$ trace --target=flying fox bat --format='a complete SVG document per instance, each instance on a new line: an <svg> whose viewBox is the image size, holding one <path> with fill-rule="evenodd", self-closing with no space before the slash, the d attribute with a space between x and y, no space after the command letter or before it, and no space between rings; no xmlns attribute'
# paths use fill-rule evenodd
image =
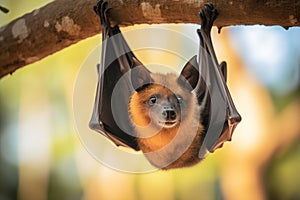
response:
<svg viewBox="0 0 300 200"><path fill-rule="evenodd" d="M234 130L241 118L234 104L226 84L227 74L227 67L226 62L218 63L214 50L210 34L213 23L219 14L212 4L207 4L200 10L201 28L197 30L200 41L199 55L191 58L183 68L179 76L174 74L165 74L153 73L142 64L130 49L118 26L111 26L109 13L111 9L106 1L100 0L94 8L95 12L99 15L102 29L102 51L100 65L97 66L98 72L98 82L93 113L89 124L90 128L104 135L117 145L128 147L138 151L141 150L152 165L162 169L180 168L194 165L204 159L208 152L213 152L218 148L222 147L224 142L230 141Z"/></svg>

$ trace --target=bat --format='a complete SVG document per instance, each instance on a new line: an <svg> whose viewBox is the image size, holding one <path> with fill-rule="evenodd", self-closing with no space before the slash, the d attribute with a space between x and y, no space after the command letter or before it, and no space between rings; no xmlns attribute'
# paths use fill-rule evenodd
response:
<svg viewBox="0 0 300 200"><path fill-rule="evenodd" d="M93 8L99 16L102 29L102 51L100 64L96 66L98 70L98 82L93 113L89 124L90 128L104 135L117 145L131 148L137 151L141 150L152 165L161 169L168 169L192 166L204 159L208 152L214 152L217 148L221 148L226 141L230 141L234 130L241 118L234 104L226 84L227 74L227 67L226 62L218 63L214 50L210 34L213 23L219 14L212 4L207 4L200 10L201 28L197 30L200 41L199 55L193 57L188 61L179 75L152 73L141 63L131 50L117 25L111 26L109 13L111 9L106 1L101 1Z"/></svg>

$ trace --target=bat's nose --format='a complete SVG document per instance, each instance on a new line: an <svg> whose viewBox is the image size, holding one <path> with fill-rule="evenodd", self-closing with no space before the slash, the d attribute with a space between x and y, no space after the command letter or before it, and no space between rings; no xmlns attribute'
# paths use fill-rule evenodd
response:
<svg viewBox="0 0 300 200"><path fill-rule="evenodd" d="M175 109L165 109L164 111L163 109L162 116L163 116L165 120L170 121L171 121L175 120L177 116L175 111L173 110Z"/></svg>

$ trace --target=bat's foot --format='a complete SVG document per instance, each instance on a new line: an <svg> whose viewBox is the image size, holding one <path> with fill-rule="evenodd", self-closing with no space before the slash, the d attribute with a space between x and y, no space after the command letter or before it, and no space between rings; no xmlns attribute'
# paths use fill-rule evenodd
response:
<svg viewBox="0 0 300 200"><path fill-rule="evenodd" d="M204 29L206 33L210 33L211 27L212 29L213 24L217 17L219 13L218 12L215 8L213 4L209 3L206 3L204 7L205 8L200 9L199 14L199 16L202 22L201 27L201 29Z"/></svg>
<svg viewBox="0 0 300 200"><path fill-rule="evenodd" d="M94 7L94 11L95 11L97 15L99 15L101 22L102 25L108 25L106 26L110 27L110 23L109 12L111 9L112 8L108 6L108 2L104 0L99 0L95 6Z"/></svg>
<svg viewBox="0 0 300 200"><path fill-rule="evenodd" d="M101 6L101 5L103 1L101 0L99 0L95 6L93 7L94 11L97 15L100 15L101 9L100 10Z"/></svg>

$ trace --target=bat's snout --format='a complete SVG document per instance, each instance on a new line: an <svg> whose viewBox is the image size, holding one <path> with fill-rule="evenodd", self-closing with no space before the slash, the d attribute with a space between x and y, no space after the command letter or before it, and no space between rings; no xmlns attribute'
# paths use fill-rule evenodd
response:
<svg viewBox="0 0 300 200"><path fill-rule="evenodd" d="M175 109L171 107L165 107L161 110L160 115L160 119L159 123L165 128L169 128L174 127L177 123L177 117L178 117L177 113Z"/></svg>
<svg viewBox="0 0 300 200"><path fill-rule="evenodd" d="M166 121L172 121L176 120L177 116L176 111L172 108L166 108L168 109L163 109L162 114L161 112L162 118Z"/></svg>

